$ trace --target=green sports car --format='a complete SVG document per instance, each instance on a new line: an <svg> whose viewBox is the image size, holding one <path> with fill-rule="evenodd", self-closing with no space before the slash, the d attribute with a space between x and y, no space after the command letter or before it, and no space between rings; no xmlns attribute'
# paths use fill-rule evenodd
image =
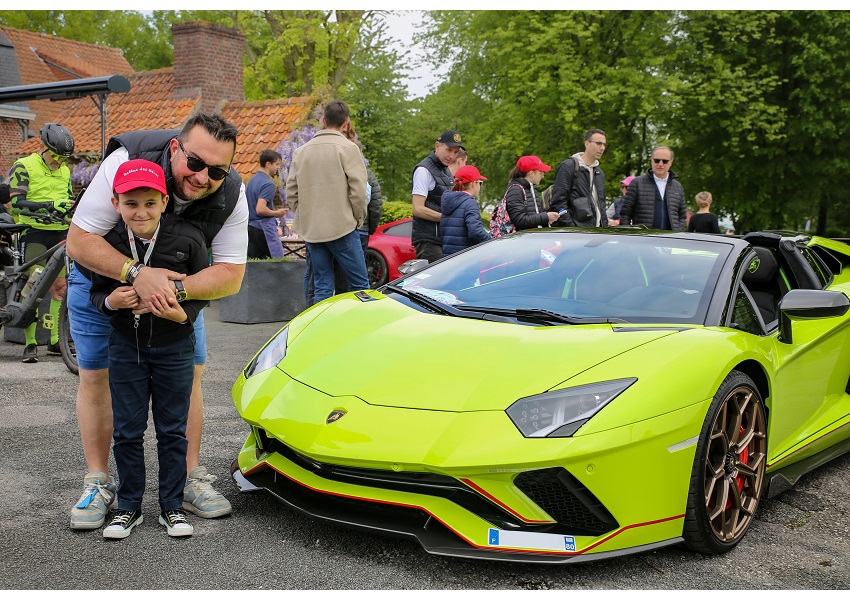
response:
<svg viewBox="0 0 850 600"><path fill-rule="evenodd" d="M267 492L301 513L347 526L413 537L430 553L500 560L559 563L599 559L681 543L707 555L729 551L743 538L763 497L787 490L801 474L850 449L850 246L828 239L784 232L758 232L739 237L630 230L539 229L492 240L446 258L376 290L346 293L317 304L296 317L258 352L232 387L234 404L251 431L231 470L241 492Z"/></svg>

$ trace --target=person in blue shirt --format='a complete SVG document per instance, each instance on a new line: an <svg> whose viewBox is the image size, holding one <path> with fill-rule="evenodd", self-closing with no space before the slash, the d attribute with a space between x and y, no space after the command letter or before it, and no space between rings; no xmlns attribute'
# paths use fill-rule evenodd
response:
<svg viewBox="0 0 850 600"><path fill-rule="evenodd" d="M273 203L276 187L272 179L278 172L283 158L278 152L271 150L263 150L260 155L259 160L260 168L246 186L249 213L248 232L248 258L282 258L284 253L278 232L278 218L285 216L287 208L275 209Z"/></svg>

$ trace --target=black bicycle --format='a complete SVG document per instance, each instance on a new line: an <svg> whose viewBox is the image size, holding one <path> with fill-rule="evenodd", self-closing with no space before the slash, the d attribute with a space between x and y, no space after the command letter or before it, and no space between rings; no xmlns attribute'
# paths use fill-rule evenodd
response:
<svg viewBox="0 0 850 600"><path fill-rule="evenodd" d="M38 308L63 268L69 273L71 263L65 251L65 240L29 261L23 262L20 239L22 233L33 225L16 223L9 214L0 214L0 264L4 265L0 278L0 329L4 325L21 328L25 328L36 321ZM59 327L59 346L63 362L72 373L79 374L75 346L71 335L67 304L63 297L58 324L47 318L43 319L43 324L46 328ZM71 216L82 193L81 191L66 213L55 208L48 213L37 209L42 205L18 200L17 205L22 209L20 214L31 218L42 224L70 224ZM33 267L44 259L48 259L38 279L29 286L28 293L24 291Z"/></svg>

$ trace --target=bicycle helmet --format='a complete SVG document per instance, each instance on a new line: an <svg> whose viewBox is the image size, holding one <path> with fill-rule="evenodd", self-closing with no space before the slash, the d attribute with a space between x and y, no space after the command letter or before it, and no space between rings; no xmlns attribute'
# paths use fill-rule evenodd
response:
<svg viewBox="0 0 850 600"><path fill-rule="evenodd" d="M65 127L55 123L48 123L41 129L40 134L42 140L46 147L53 152L61 156L70 156L74 150L74 139L69 130Z"/></svg>

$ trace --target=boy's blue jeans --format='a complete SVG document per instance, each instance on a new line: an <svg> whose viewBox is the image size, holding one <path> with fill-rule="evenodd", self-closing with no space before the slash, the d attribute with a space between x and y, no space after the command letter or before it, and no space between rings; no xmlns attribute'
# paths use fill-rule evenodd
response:
<svg viewBox="0 0 850 600"><path fill-rule="evenodd" d="M137 346L135 342L113 330L109 338L109 384L112 397L113 417L113 450L119 476L118 510L140 510L146 479L143 443L150 405L156 432L159 470L159 503L162 510L181 509L186 478L186 463L187 441L185 435L194 370L194 334L166 346L154 347Z"/></svg>

